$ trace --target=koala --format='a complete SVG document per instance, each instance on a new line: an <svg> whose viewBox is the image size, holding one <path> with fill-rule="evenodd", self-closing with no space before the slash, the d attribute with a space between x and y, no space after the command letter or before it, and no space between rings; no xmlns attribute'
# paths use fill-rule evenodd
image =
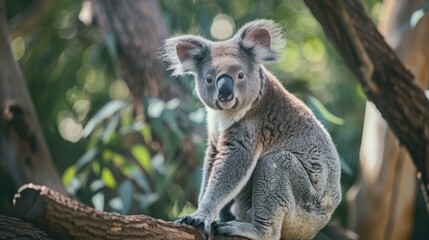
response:
<svg viewBox="0 0 429 240"><path fill-rule="evenodd" d="M285 89L277 79L263 65L277 60L280 56L280 51L285 42L283 30L271 20L256 20L246 24L229 40L214 42L198 36L189 35L173 37L165 40L163 57L169 64L173 76L191 73L195 76L196 93L205 106L207 115L208 145L205 155L202 180L197 210L179 221L183 223L204 229L207 239L213 229L214 235L242 236L251 239L311 239L328 221L341 200L340 169L339 156L329 134L306 105Z"/></svg>

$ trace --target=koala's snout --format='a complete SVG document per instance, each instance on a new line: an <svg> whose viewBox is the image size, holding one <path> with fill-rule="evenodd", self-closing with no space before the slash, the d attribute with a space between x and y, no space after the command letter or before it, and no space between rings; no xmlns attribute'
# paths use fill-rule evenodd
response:
<svg viewBox="0 0 429 240"><path fill-rule="evenodd" d="M229 76L225 74L223 75L221 75L216 81L218 92L218 100L221 102L225 102L230 101L233 99L234 95L233 90L234 84L233 79Z"/></svg>

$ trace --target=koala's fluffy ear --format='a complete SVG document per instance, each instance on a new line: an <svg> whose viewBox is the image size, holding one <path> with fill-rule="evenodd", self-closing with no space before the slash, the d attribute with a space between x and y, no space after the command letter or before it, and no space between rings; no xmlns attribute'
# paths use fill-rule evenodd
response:
<svg viewBox="0 0 429 240"><path fill-rule="evenodd" d="M202 58L207 51L210 42L201 37L189 35L185 36L173 37L165 40L164 47L164 51L162 56L163 60L169 62L168 70L174 70L172 74L174 76L180 75L189 72L196 72L196 64L198 60Z"/></svg>
<svg viewBox="0 0 429 240"><path fill-rule="evenodd" d="M236 35L238 39L240 46L251 53L255 58L256 62L263 63L272 62L278 60L280 57L280 51L284 46L286 41L281 27L275 23L271 20L260 19L250 22L241 27L238 31Z"/></svg>

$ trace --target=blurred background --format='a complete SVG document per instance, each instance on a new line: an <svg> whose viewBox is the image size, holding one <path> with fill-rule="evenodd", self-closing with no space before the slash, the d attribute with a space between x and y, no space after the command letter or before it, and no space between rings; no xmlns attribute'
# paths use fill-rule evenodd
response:
<svg viewBox="0 0 429 240"><path fill-rule="evenodd" d="M336 226L361 232L381 231L385 239L396 239L394 235L385 233L395 229L396 224L410 226L399 239L429 239L429 220L419 188L407 194L412 198L412 205L406 209L407 219L395 217L385 225L379 224L370 229L360 226L354 218L356 213L347 202L349 189L362 181L359 158L364 120L366 98L359 84L326 38L319 24L302 1L278 0L143 1L19 0L6 0L6 14L11 48L25 79L54 165L67 192L82 203L101 210L126 214L144 214L172 221L195 210L201 175L200 170L206 143L204 110L193 89L194 82L191 76L172 78L159 58L163 39L172 35L185 34L196 34L215 41L230 38L241 25L257 18L271 19L283 26L287 37L287 45L280 62L267 66L278 78L286 88L305 102L331 134L341 157L343 202L332 217ZM10 209L10 196L17 190L6 175L12 173L3 169L0 214L13 215ZM363 0L364 5L374 21L380 25L385 3L377 0ZM415 186L415 171L408 178ZM391 191L385 188L378 188L378 192ZM374 200L366 199L362 206ZM400 208L393 205L390 211ZM31 27L25 27L27 20Z"/></svg>

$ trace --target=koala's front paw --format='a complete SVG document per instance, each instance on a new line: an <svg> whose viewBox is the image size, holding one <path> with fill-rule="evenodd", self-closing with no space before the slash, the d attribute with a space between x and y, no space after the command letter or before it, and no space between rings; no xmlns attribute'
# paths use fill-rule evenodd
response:
<svg viewBox="0 0 429 240"><path fill-rule="evenodd" d="M211 229L211 220L209 215L203 214L196 212L194 213L186 216L182 219L181 219L180 223L184 223L192 226L198 228L203 228L204 230L205 235L206 239L208 239Z"/></svg>

